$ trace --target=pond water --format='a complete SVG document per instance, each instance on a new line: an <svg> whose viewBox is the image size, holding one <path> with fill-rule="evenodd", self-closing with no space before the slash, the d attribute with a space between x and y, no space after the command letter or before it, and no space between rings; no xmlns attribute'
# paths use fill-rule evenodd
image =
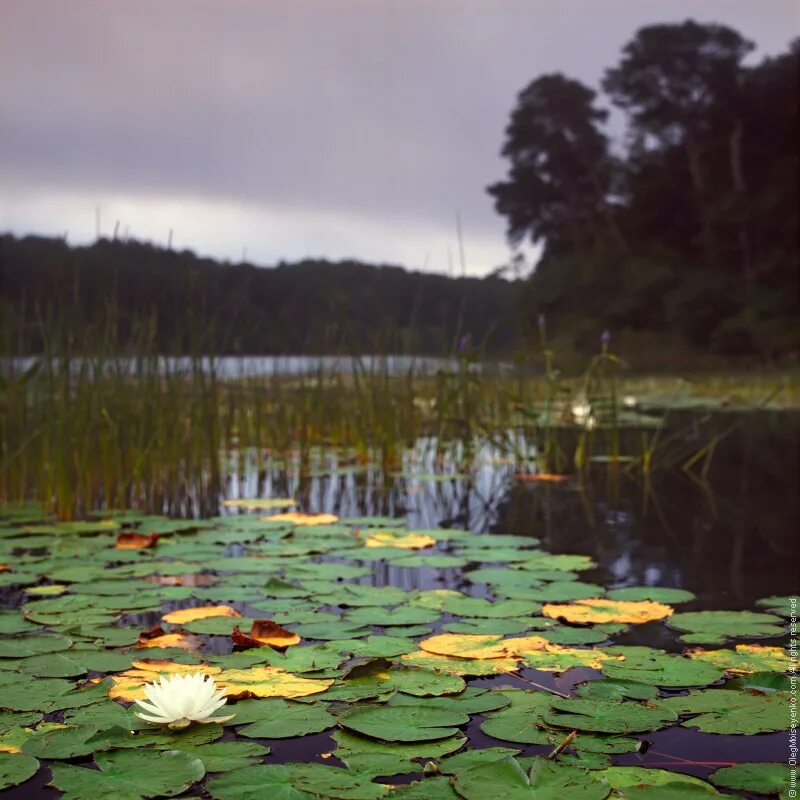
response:
<svg viewBox="0 0 800 800"><path fill-rule="evenodd" d="M495 601L533 596L499 579L491 583L469 578L477 568L519 566L515 548L525 555L590 556L595 566L544 578L546 592L573 580L610 591L625 587L664 587L692 592L693 599L674 604L676 612L715 610L765 612L756 603L761 597L798 595L797 555L800 508L797 490L799 419L787 413L749 416L720 442L706 475L674 469L655 472L647 482L619 467L596 463L584 479L519 479L520 463L507 463L491 446L478 447L469 475L458 473L459 448L443 458L428 441L418 442L389 473L336 452L320 452L304 463L248 452L230 465L221 494L226 498L294 498L302 512L331 514L343 519L383 517L382 526L365 531L391 530L391 517L412 531L428 530L437 538L433 548L406 552L458 558L461 563L399 565L396 551L376 560L338 550L297 556L311 564L356 565L364 570L344 580L371 590L394 586L418 598L418 593L444 589ZM665 769L706 779L715 770L741 762L787 762L789 733L774 729L747 735L708 732L677 723L630 735L644 742L639 751L612 755L614 765ZM689 647L730 648L739 643L782 646L786 635L736 636L679 641L680 631L656 618L610 635L614 646L658 648L676 656ZM505 687L574 696L579 683L604 678L599 669L580 665L559 673L526 666L511 674L465 677L469 686L492 690ZM245 559L273 554L271 539L254 545L253 512L221 506L218 524L225 532L223 558L234 559L233 577L214 559L209 571L231 584L241 568L244 588L252 585ZM315 763L342 767L332 729L289 738L243 738L227 726L221 741L254 741L272 749L264 764ZM519 750L518 758L546 755L554 746L489 735L481 726L497 712L475 713L463 728L470 749L509 747ZM202 590L187 598L164 599L160 607L122 614L116 624L141 630L158 625L163 612L221 601L224 593ZM60 797L60 792L47 786L50 774L46 759L34 778L2 795L15 798ZM321 580L307 582L319 596L318 613L352 614L360 609L327 594ZM224 666L234 648L228 635L201 633L204 651ZM258 594L239 597L234 591L228 600L245 618L271 616ZM453 607L426 626L427 632L406 631L417 643L466 618ZM3 592L4 607L12 612L31 601L9 580ZM658 681L661 699L686 695L695 684L666 685ZM481 540L480 548L448 537L445 531L471 531ZM411 771L380 780L398 785L420 780L420 773ZM163 549L166 559L193 562L189 551ZM289 612L278 620L301 633L314 615L293 626ZM211 780L212 797L226 799L223 782ZM313 623L303 635L303 646L316 641ZM207 784L196 783L188 794L203 797ZM79 755L69 763L88 766L92 756ZM282 579L298 581L298 572L281 572ZM57 569L53 579L36 580L38 586L59 581ZM537 626L511 636L536 635ZM739 788L734 796L761 797ZM171 533L168 521L153 529ZM379 627L373 630L391 635L393 630ZM491 785L505 792L502 782Z"/></svg>

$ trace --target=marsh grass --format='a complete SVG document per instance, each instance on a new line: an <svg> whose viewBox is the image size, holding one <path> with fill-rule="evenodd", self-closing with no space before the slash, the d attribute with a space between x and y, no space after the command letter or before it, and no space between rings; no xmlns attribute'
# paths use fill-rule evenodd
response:
<svg viewBox="0 0 800 800"><path fill-rule="evenodd" d="M646 475L655 469L689 465L707 473L721 430L702 428L702 436L688 439L664 430L663 408L688 407L704 411L724 405L761 402L769 389L775 402L790 404L798 400L797 383L793 376L751 377L747 384L721 375L698 381L629 377L626 366L604 345L581 376L563 378L542 331L541 352L521 355L510 365L484 364L478 351L454 352L447 367L432 374L411 361L402 371L393 368L387 355L365 358L351 354L347 371L320 366L305 374L263 373L220 374L216 360L205 351L202 332L193 332L189 356L170 359L157 352L154 321L145 319L133 328L124 345L116 339L117 324L93 331L69 319L41 321L42 354L21 360L12 325L3 329L0 419L0 503L39 501L65 521L102 508L135 508L174 515L203 515L216 511L228 472L244 470L244 453L255 453L264 461L293 455L301 471L310 469L310 454L319 447L351 451L353 464L374 463L384 474L400 468L404 453L421 442L439 462L457 457L457 470L469 473L477 447L488 440L522 472L583 474L600 460L610 469L638 470ZM628 394L637 396L636 409L625 409L620 399ZM575 418L576 403L590 408L588 417Z"/></svg>

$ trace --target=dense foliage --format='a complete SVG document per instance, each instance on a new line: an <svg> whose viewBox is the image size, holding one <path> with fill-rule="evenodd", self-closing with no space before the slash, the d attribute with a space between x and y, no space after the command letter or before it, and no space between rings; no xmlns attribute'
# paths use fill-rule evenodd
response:
<svg viewBox="0 0 800 800"><path fill-rule="evenodd" d="M623 49L619 63L607 71L602 84L612 103L626 115L628 126L624 149L613 148L602 126L609 114L592 89L557 73L535 79L519 95L507 128L503 154L511 163L506 179L488 188L499 213L506 217L511 244L528 239L544 247L543 257L526 286L524 306L531 328L541 312L573 344L595 343L598 329L608 328L662 348L708 350L727 355L750 353L771 357L788 353L796 346L798 167L798 42L782 54L748 67L742 63L754 45L728 27L690 22L643 27Z"/></svg>
<svg viewBox="0 0 800 800"><path fill-rule="evenodd" d="M60 240L31 237L1 237L0 286L10 314L26 321L25 349L39 351L44 333L54 328L47 320L63 320L66 329L75 331L77 322L107 329L125 343L144 325L163 351L235 353L308 353L360 351L435 353L450 352L465 336L494 350L511 348L514 332L508 311L513 307L513 285L500 277L450 279L445 276L410 272L396 266L372 266L352 261L310 260L268 268L224 264L196 256L189 251L177 252L142 243L102 240L89 247L70 247Z"/></svg>

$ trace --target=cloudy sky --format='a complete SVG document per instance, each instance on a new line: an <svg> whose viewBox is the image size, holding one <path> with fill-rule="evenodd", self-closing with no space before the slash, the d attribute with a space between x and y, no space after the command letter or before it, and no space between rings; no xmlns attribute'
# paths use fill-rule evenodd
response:
<svg viewBox="0 0 800 800"><path fill-rule="evenodd" d="M496 215L483 188L505 174L499 154L505 123L517 92L542 72L560 71L594 85L639 26L691 18L728 24L758 43L756 58L783 50L800 28L800 5L791 0L285 0L0 0L0 230L66 235L72 243L94 239L99 209L100 232L109 236L118 221L120 234L165 243L172 228L175 246L232 260L267 264L309 256L348 257L438 271L461 271L456 220L460 216L467 272L483 275L508 259L503 220Z"/></svg>

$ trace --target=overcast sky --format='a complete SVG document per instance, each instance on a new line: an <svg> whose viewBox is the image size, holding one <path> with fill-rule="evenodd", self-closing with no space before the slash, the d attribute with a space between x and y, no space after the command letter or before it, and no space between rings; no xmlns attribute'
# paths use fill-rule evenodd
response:
<svg viewBox="0 0 800 800"><path fill-rule="evenodd" d="M506 168L499 155L505 123L518 91L542 72L560 71L596 87L604 69L617 61L620 49L642 25L692 18L729 24L758 44L757 58L783 50L800 29L800 4L792 0L259 0L0 0L0 230L64 235L73 243L93 240L98 207L102 234L109 236L118 220L120 233L165 244L172 227L175 247L232 260L267 264L309 256L348 257L439 271L460 270L455 218L460 214L467 271L483 275L508 259L503 220L495 214L484 186L502 177Z"/></svg>

